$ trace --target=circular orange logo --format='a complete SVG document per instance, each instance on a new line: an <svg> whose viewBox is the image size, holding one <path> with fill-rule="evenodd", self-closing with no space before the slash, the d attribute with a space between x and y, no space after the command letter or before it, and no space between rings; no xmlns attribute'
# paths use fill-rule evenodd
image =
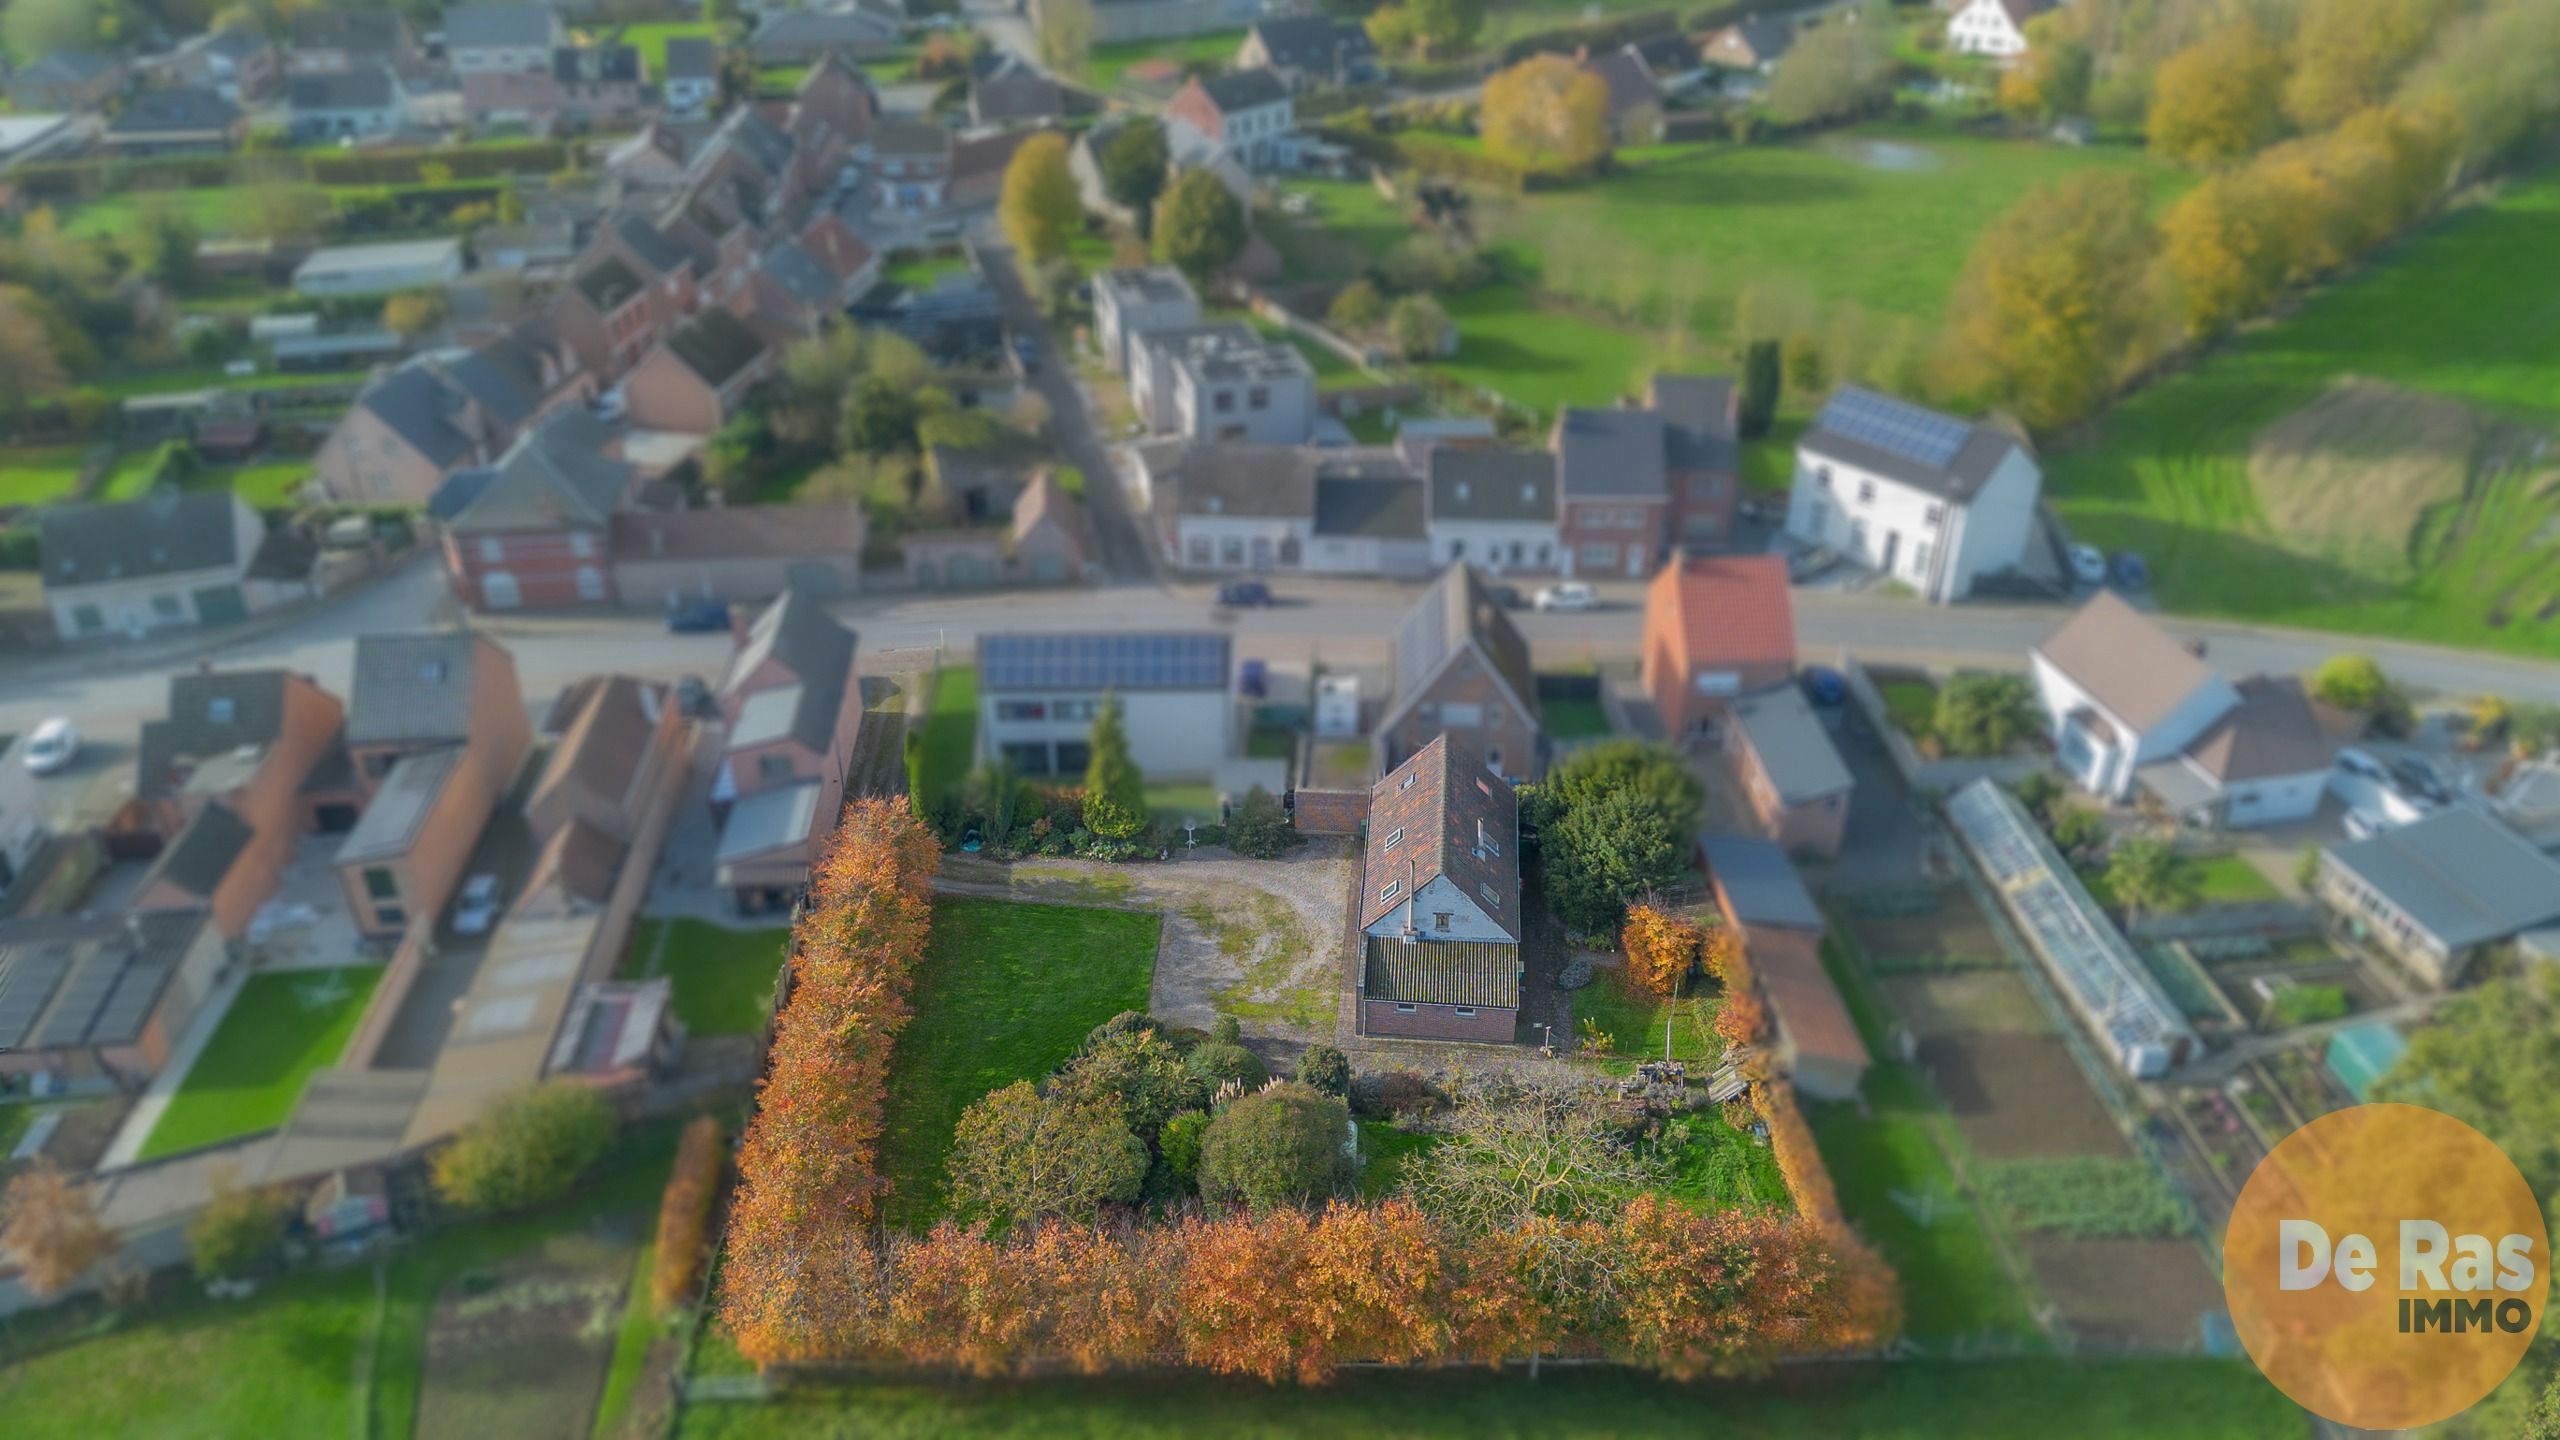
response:
<svg viewBox="0 0 2560 1440"><path fill-rule="evenodd" d="M2248 1179L2233 1211L2223 1247L2223 1280L2236 1333L2259 1368L2297 1405L2342 1425L2379 1430L2411 1429L2450 1418L2489 1394L2516 1367L2536 1333L2549 1282L2549 1239L2531 1187L2499 1148L2464 1122L2420 1106L2374 1103L2316 1119L2279 1143Z"/></svg>

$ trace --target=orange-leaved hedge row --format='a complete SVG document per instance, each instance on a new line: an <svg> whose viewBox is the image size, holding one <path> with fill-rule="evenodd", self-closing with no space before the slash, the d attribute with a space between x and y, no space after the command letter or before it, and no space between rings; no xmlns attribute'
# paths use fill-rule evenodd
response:
<svg viewBox="0 0 2560 1440"><path fill-rule="evenodd" d="M726 1159L722 1127L716 1116L701 1115L688 1124L681 1137L669 1182L664 1192L656 1235L652 1277L652 1298L661 1311L681 1302L692 1288L708 1235L708 1229Z"/></svg>
<svg viewBox="0 0 2560 1440"><path fill-rule="evenodd" d="M848 1290L870 1266L864 1258L886 1181L878 1164L889 1068L896 1038L911 1016L907 995L931 930L931 886L941 853L937 839L902 798L857 800L813 869L810 901L792 935L788 999L778 1016L758 1107L739 1152L739 1194L731 1214L721 1280L720 1313L743 1353L762 1366L846 1354L865 1299Z"/></svg>

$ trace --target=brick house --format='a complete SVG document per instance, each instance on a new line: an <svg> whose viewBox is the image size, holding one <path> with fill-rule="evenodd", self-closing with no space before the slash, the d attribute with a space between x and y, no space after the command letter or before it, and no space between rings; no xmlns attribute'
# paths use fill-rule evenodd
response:
<svg viewBox="0 0 2560 1440"><path fill-rule="evenodd" d="M733 892L743 913L786 905L804 886L817 845L833 830L862 717L855 634L829 616L816 596L788 590L762 613L741 638L717 694L726 725L725 746L711 794L722 825L715 858L717 882Z"/></svg>
<svg viewBox="0 0 2560 1440"><path fill-rule="evenodd" d="M1646 406L1663 417L1668 537L1675 548L1722 544L1730 535L1739 492L1738 388L1731 377L1656 375L1647 387Z"/></svg>
<svg viewBox="0 0 2560 1440"><path fill-rule="evenodd" d="M342 844L335 860L359 933L384 938L399 936L416 920L434 921L460 884L473 847L522 767L531 745L531 728L512 657L492 640L462 631L364 635L357 642L345 740L357 774L370 793L363 815Z"/></svg>
<svg viewBox="0 0 2560 1440"><path fill-rule="evenodd" d="M313 459L315 475L332 495L344 500L425 504L454 470L493 463L535 420L590 399L595 384L570 347L521 329L458 354L444 352L417 356L368 384Z"/></svg>
<svg viewBox="0 0 2560 1440"><path fill-rule="evenodd" d="M1294 104L1287 85L1269 69L1252 69L1189 78L1164 111L1169 147L1176 162L1191 167L1219 156L1230 157L1252 171L1275 166L1291 148L1290 138L1295 128Z"/></svg>
<svg viewBox="0 0 2560 1440"><path fill-rule="evenodd" d="M0 1076L48 1076L63 1084L104 1079L127 1091L138 1089L163 1067L231 963L227 942L201 909L0 920L0 983L11 1003L0 1011Z"/></svg>
<svg viewBox="0 0 2560 1440"><path fill-rule="evenodd" d="M552 9L542 4L468 4L447 8L443 26L447 58L460 84L466 111L478 122L521 123L547 116L557 108L561 92L552 75L553 49L566 43L567 32Z"/></svg>
<svg viewBox="0 0 2560 1440"><path fill-rule="evenodd" d="M556 331L578 356L584 367L607 381L625 374L644 357L657 338L664 293L622 256L610 251L594 256L573 273L554 311Z"/></svg>
<svg viewBox="0 0 2560 1440"><path fill-rule="evenodd" d="M670 511L624 510L612 516L609 537L613 594L624 605L672 603L686 597L711 597L738 603L770 600L789 590L802 590L824 600L860 593L861 554L867 541L867 527L859 504L841 502L777 505L744 505Z"/></svg>
<svg viewBox="0 0 2560 1440"><path fill-rule="evenodd" d="M1850 771L1799 687L1784 684L1732 701L1725 744L1763 834L1792 855L1828 859L1836 857L1844 840L1853 783Z"/></svg>
<svg viewBox="0 0 2560 1440"><path fill-rule="evenodd" d="M476 487L477 494L444 524L442 545L456 595L475 610L505 610L601 603L611 599L609 533L612 518L630 497L635 481L633 466L610 456L612 437L601 422L582 408L559 412L528 432L488 471L458 473L452 487Z"/></svg>
<svg viewBox="0 0 2560 1440"><path fill-rule="evenodd" d="M1544 766L1544 739L1539 717L1535 676L1527 642L1468 566L1450 566L1405 615L1393 640L1393 692L1379 721L1375 742L1379 771L1394 770L1445 733L1457 736L1467 753L1478 758L1496 775L1535 778Z"/></svg>
<svg viewBox="0 0 2560 1440"><path fill-rule="evenodd" d="M305 675L275 669L223 672L200 670L170 677L166 716L144 723L137 744L135 797L145 824L168 842L133 902L138 909L209 908L224 938L241 938L258 909L271 897L300 836L318 828L348 823L357 793L347 774L341 736L344 706Z"/></svg>
<svg viewBox="0 0 2560 1440"><path fill-rule="evenodd" d="M525 801L526 820L536 834L550 836L576 823L627 847L639 830L660 784L681 771L680 736L685 719L670 687L618 674L580 680L561 696L551 712L555 736Z"/></svg>
<svg viewBox="0 0 2560 1440"><path fill-rule="evenodd" d="M1517 795L1481 756L1443 734L1373 786L1361 881L1360 920L1364 951L1357 996L1360 1034L1395 1038L1510 1043L1518 1021L1522 969L1520 947L1525 930L1519 869Z"/></svg>
<svg viewBox="0 0 2560 1440"><path fill-rule="evenodd" d="M707 435L716 432L739 411L749 391L775 368L779 354L731 311L715 308L704 311L668 334L622 382L630 421L641 428Z"/></svg>
<svg viewBox="0 0 2560 1440"><path fill-rule="evenodd" d="M1794 675L1798 656L1785 563L1776 556L1692 557L1664 566L1647 588L1642 646L1642 684L1659 712L1666 735L1678 741L1712 729L1733 698L1788 683Z"/></svg>

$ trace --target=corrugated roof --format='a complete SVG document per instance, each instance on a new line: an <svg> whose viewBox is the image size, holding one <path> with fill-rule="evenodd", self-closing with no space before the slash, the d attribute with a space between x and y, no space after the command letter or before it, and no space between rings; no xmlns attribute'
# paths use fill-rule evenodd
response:
<svg viewBox="0 0 2560 1440"><path fill-rule="evenodd" d="M1082 633L1012 633L980 636L978 647L980 689L985 692L1016 690L1224 690L1230 673L1231 637L1217 632L1086 632Z"/></svg>
<svg viewBox="0 0 2560 1440"><path fill-rule="evenodd" d="M2560 864L2499 822L2474 809L2458 805L2363 840L2331 848L2328 859L2367 885L2451 951L2501 939L2560 919Z"/></svg>
<svg viewBox="0 0 2560 1440"><path fill-rule="evenodd" d="M1445 1004L1483 1008L1518 1009L1520 953L1517 945L1482 942L1435 942L1369 937L1367 941L1364 993L1366 999L1386 1002Z"/></svg>
<svg viewBox="0 0 2560 1440"><path fill-rule="evenodd" d="M1854 786L1850 771L1800 690L1791 683L1734 701L1731 713L1783 804L1792 807L1848 792Z"/></svg>
<svg viewBox="0 0 2560 1440"><path fill-rule="evenodd" d="M2102 590L2036 648L2046 661L2123 723L2138 732L2150 730L2217 677L2205 660L2110 590Z"/></svg>

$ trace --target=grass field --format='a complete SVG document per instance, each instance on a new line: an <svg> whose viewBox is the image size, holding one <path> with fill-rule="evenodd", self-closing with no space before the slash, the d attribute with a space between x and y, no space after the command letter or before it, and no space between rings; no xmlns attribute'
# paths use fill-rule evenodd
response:
<svg viewBox="0 0 2560 1440"><path fill-rule="evenodd" d="M896 1119L885 1136L883 1162L893 1186L886 1210L891 1223L920 1229L941 1213L944 1159L960 1112L991 1089L1047 1074L1072 1055L1092 1027L1124 1010L1146 1008L1161 920L1152 914L947 895L935 905L932 940L915 989L913 1019L899 1039L889 1088L888 1113Z"/></svg>
<svg viewBox="0 0 2560 1440"><path fill-rule="evenodd" d="M1636 993L1621 970L1604 970L1588 985L1572 993L1575 1034L1579 1044L1585 1019L1591 1020L1610 1041L1611 1053L1623 1061L1621 1067L1631 1073L1635 1062L1665 1058L1667 1034L1669 1057L1706 1065L1720 1057L1724 1050L1711 1028L1720 1005L1718 996L1686 993L1674 1001Z"/></svg>
<svg viewBox="0 0 2560 1440"><path fill-rule="evenodd" d="M1915 740L1926 738L1934 730L1938 693L1935 682L1923 677L1902 677L1878 682L1877 689L1893 725Z"/></svg>
<svg viewBox="0 0 2560 1440"><path fill-rule="evenodd" d="M620 40L639 49L651 77L663 77L666 69L665 47L669 40L679 38L717 39L718 30L715 25L699 21L680 22L649 22L633 23L623 27Z"/></svg>
<svg viewBox="0 0 2560 1440"><path fill-rule="evenodd" d="M2047 491L2077 539L2145 554L2160 598L2175 609L2512 651L2560 655L2560 548L2547 543L2560 513L2560 486L2510 473L2478 487L2458 514L2434 516L2409 547L2416 577L2384 576L2286 542L2265 523L2246 466L2253 436L2349 374L2444 397L2541 428L2560 423L2560 293L2514 282L2560 252L2560 176L2545 176L2395 246L2363 273L2305 301L2296 313L2243 335L2188 370L2153 383L2047 457Z"/></svg>
<svg viewBox="0 0 2560 1440"><path fill-rule="evenodd" d="M1544 731L1552 738L1562 740L1605 737L1611 733L1605 709L1597 699L1544 699L1539 702L1539 717Z"/></svg>
<svg viewBox="0 0 2560 1440"><path fill-rule="evenodd" d="M884 280L914 289L931 288L942 276L967 272L969 265L966 256L956 250L927 252L913 251L898 252L884 266L881 276Z"/></svg>
<svg viewBox="0 0 2560 1440"><path fill-rule="evenodd" d="M2227 854L2185 859L2181 862L2194 884L2196 901L2202 904L2252 904L2282 900L2282 892L2255 866L2237 855ZM2102 905L2116 905L2102 865L2079 872L2088 890Z"/></svg>
<svg viewBox="0 0 2560 1440"><path fill-rule="evenodd" d="M141 1159L181 1152L278 1126L287 1118L310 1072L337 1062L381 974L379 966L341 969L266 972L249 977L139 1151Z"/></svg>
<svg viewBox="0 0 2560 1440"><path fill-rule="evenodd" d="M672 1156L676 1128L671 1122L637 1131L563 1205L523 1216L433 1230L390 1257L379 1304L371 1266L306 1271L240 1302L187 1298L144 1310L98 1332L56 1345L60 1326L87 1326L95 1312L83 1309L24 1315L0 1326L0 1404L11 1440L94 1440L100 1436L202 1437L366 1434L398 1440L414 1434L428 1316L438 1294L464 1275L504 1274L508 1264L551 1237L582 1231L603 1216L626 1216L634 1227L649 1223Z"/></svg>
<svg viewBox="0 0 2560 1440"><path fill-rule="evenodd" d="M1808 1367L1759 1383L1676 1385L1617 1370L1549 1370L1535 1380L1518 1371L1349 1372L1321 1390L1194 1378L879 1386L803 1392L778 1405L688 1405L677 1432L685 1440L848 1440L856 1435L886 1440L962 1434L989 1439L1191 1440L1212 1416L1216 1434L1248 1440L1308 1435L1466 1440L1543 1436L1718 1436L1744 1440L2048 1440L2162 1440L2298 1440L2308 1432L2300 1412L2244 1362L2171 1359L2114 1361L2016 1361Z"/></svg>
<svg viewBox="0 0 2560 1440"><path fill-rule="evenodd" d="M976 670L970 666L944 666L935 673L929 709L923 719L909 782L913 798L921 812L929 814L944 795L954 794L964 781L973 762L978 711Z"/></svg>
<svg viewBox="0 0 2560 1440"><path fill-rule="evenodd" d="M1222 67L1232 62L1246 34L1240 29L1176 38L1141 40L1093 46L1085 78L1093 88L1105 92L1118 88L1126 71L1135 64L1154 59L1167 59L1185 67L1195 64L1214 64Z"/></svg>
<svg viewBox="0 0 2560 1440"><path fill-rule="evenodd" d="M634 937L624 974L635 977L647 974L651 956L658 956L656 973L672 977L675 1012L690 1033L698 1035L753 1034L761 1030L769 1012L775 978L780 969L788 932L782 929L731 930L699 919L649 921Z"/></svg>
<svg viewBox="0 0 2560 1440"><path fill-rule="evenodd" d="M1811 1107L1808 1118L1849 1220L1878 1248L1900 1277L1906 1310L1906 1334L1923 1343L1992 1339L2032 1344L2041 1338L2027 1300L2001 1261L1996 1242L1946 1159L1949 1149L1961 1143L1950 1118L1919 1077L1899 1063L1880 1060L1866 1072L1862 1107L1844 1102ZM1824 942L1823 957L1873 1056L1891 1054L1876 1003L1830 940Z"/></svg>
<svg viewBox="0 0 2560 1440"><path fill-rule="evenodd" d="M0 505L17 506L35 505L69 496L77 486L89 445L74 445L0 447Z"/></svg>

